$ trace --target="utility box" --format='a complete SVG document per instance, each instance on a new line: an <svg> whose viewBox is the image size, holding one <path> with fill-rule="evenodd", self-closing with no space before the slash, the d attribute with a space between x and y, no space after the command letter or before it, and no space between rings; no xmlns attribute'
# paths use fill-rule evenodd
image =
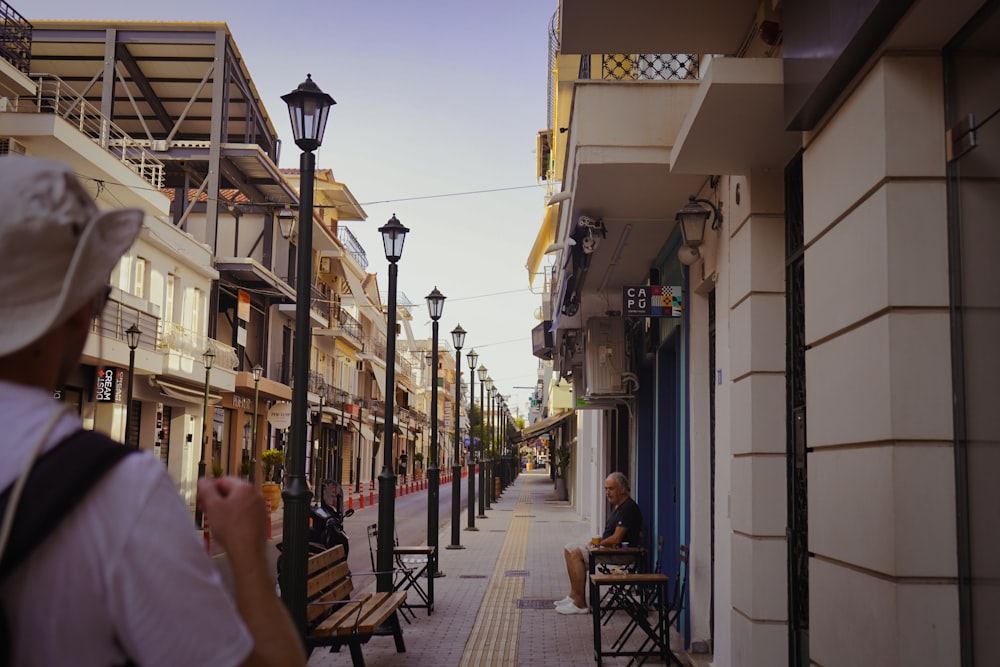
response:
<svg viewBox="0 0 1000 667"><path fill-rule="evenodd" d="M626 395L622 377L628 372L626 352L625 319L613 317L596 317L588 320L586 327L586 343L584 375L587 396Z"/></svg>

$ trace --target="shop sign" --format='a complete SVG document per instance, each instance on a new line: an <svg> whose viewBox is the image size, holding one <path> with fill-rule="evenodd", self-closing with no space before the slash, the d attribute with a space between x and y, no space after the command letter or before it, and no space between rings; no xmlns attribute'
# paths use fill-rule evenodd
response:
<svg viewBox="0 0 1000 667"><path fill-rule="evenodd" d="M675 318L683 316L682 303L682 286L639 285L641 286L624 286L622 294L623 314L627 317L668 317Z"/></svg>
<svg viewBox="0 0 1000 667"><path fill-rule="evenodd" d="M123 401L124 369L111 367L98 368L95 391L96 401L102 403L120 403Z"/></svg>
<svg viewBox="0 0 1000 667"><path fill-rule="evenodd" d="M268 420L271 425L278 429L284 429L289 427L291 422L291 402L277 402L269 409L268 416Z"/></svg>

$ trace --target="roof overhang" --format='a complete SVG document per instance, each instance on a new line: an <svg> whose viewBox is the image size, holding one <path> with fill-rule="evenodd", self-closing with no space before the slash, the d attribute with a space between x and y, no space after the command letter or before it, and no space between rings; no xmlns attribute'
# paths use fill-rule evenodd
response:
<svg viewBox="0 0 1000 667"><path fill-rule="evenodd" d="M699 0L695 2L676 0L642 3L633 11L614 7L601 0L563 0L561 5L560 49L564 53L578 54L599 53L735 53L743 42L757 10L760 0Z"/></svg>
<svg viewBox="0 0 1000 667"><path fill-rule="evenodd" d="M801 133L784 130L784 80L782 60L767 58L713 58L707 66L671 153L671 171L676 174L737 173L754 168L783 167L801 146Z"/></svg>
<svg viewBox="0 0 1000 667"><path fill-rule="evenodd" d="M229 280L241 286L261 288L271 291L273 296L286 299L294 304L297 297L293 288L252 258L240 257L241 258L229 257L215 259L215 267L219 272L221 279Z"/></svg>

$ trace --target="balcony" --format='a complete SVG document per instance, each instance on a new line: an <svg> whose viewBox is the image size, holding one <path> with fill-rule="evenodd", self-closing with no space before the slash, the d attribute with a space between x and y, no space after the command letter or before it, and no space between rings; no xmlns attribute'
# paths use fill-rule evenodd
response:
<svg viewBox="0 0 1000 667"><path fill-rule="evenodd" d="M349 229L338 225L337 234L338 240L342 243L347 253L351 255L361 268L366 270L368 266L368 262L366 253L360 243Z"/></svg>
<svg viewBox="0 0 1000 667"><path fill-rule="evenodd" d="M99 319L95 319L92 326L92 333L96 334L108 339L117 341L127 345L127 337L125 332L134 324L143 332L139 342L139 349L155 351L161 347L160 319L139 308L129 305L120 299L113 293Z"/></svg>
<svg viewBox="0 0 1000 667"><path fill-rule="evenodd" d="M51 116L62 118L78 132L102 148L117 161L138 176L158 192L164 185L164 163L156 158L139 142L127 134L75 91L69 84L55 76L47 74L32 74L31 78L37 86L34 95L23 95L13 99L6 111L18 114L30 114L41 117L37 123L26 123L23 129L12 131L6 128L3 133L17 136L22 133L26 135L37 134L58 135L56 128L47 127Z"/></svg>
<svg viewBox="0 0 1000 667"><path fill-rule="evenodd" d="M26 74L30 71L32 24L6 3L0 0L0 59L8 63L19 72Z"/></svg>

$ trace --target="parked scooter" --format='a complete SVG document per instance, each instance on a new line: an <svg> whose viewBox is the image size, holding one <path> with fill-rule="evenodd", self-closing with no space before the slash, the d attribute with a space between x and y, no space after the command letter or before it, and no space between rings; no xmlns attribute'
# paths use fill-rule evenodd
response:
<svg viewBox="0 0 1000 667"><path fill-rule="evenodd" d="M348 509L343 515L335 507L322 503L318 505L310 505L309 522L309 543L322 545L323 551L339 544L344 547L346 557L349 553L349 539L344 530L344 519L354 514L354 509Z"/></svg>

